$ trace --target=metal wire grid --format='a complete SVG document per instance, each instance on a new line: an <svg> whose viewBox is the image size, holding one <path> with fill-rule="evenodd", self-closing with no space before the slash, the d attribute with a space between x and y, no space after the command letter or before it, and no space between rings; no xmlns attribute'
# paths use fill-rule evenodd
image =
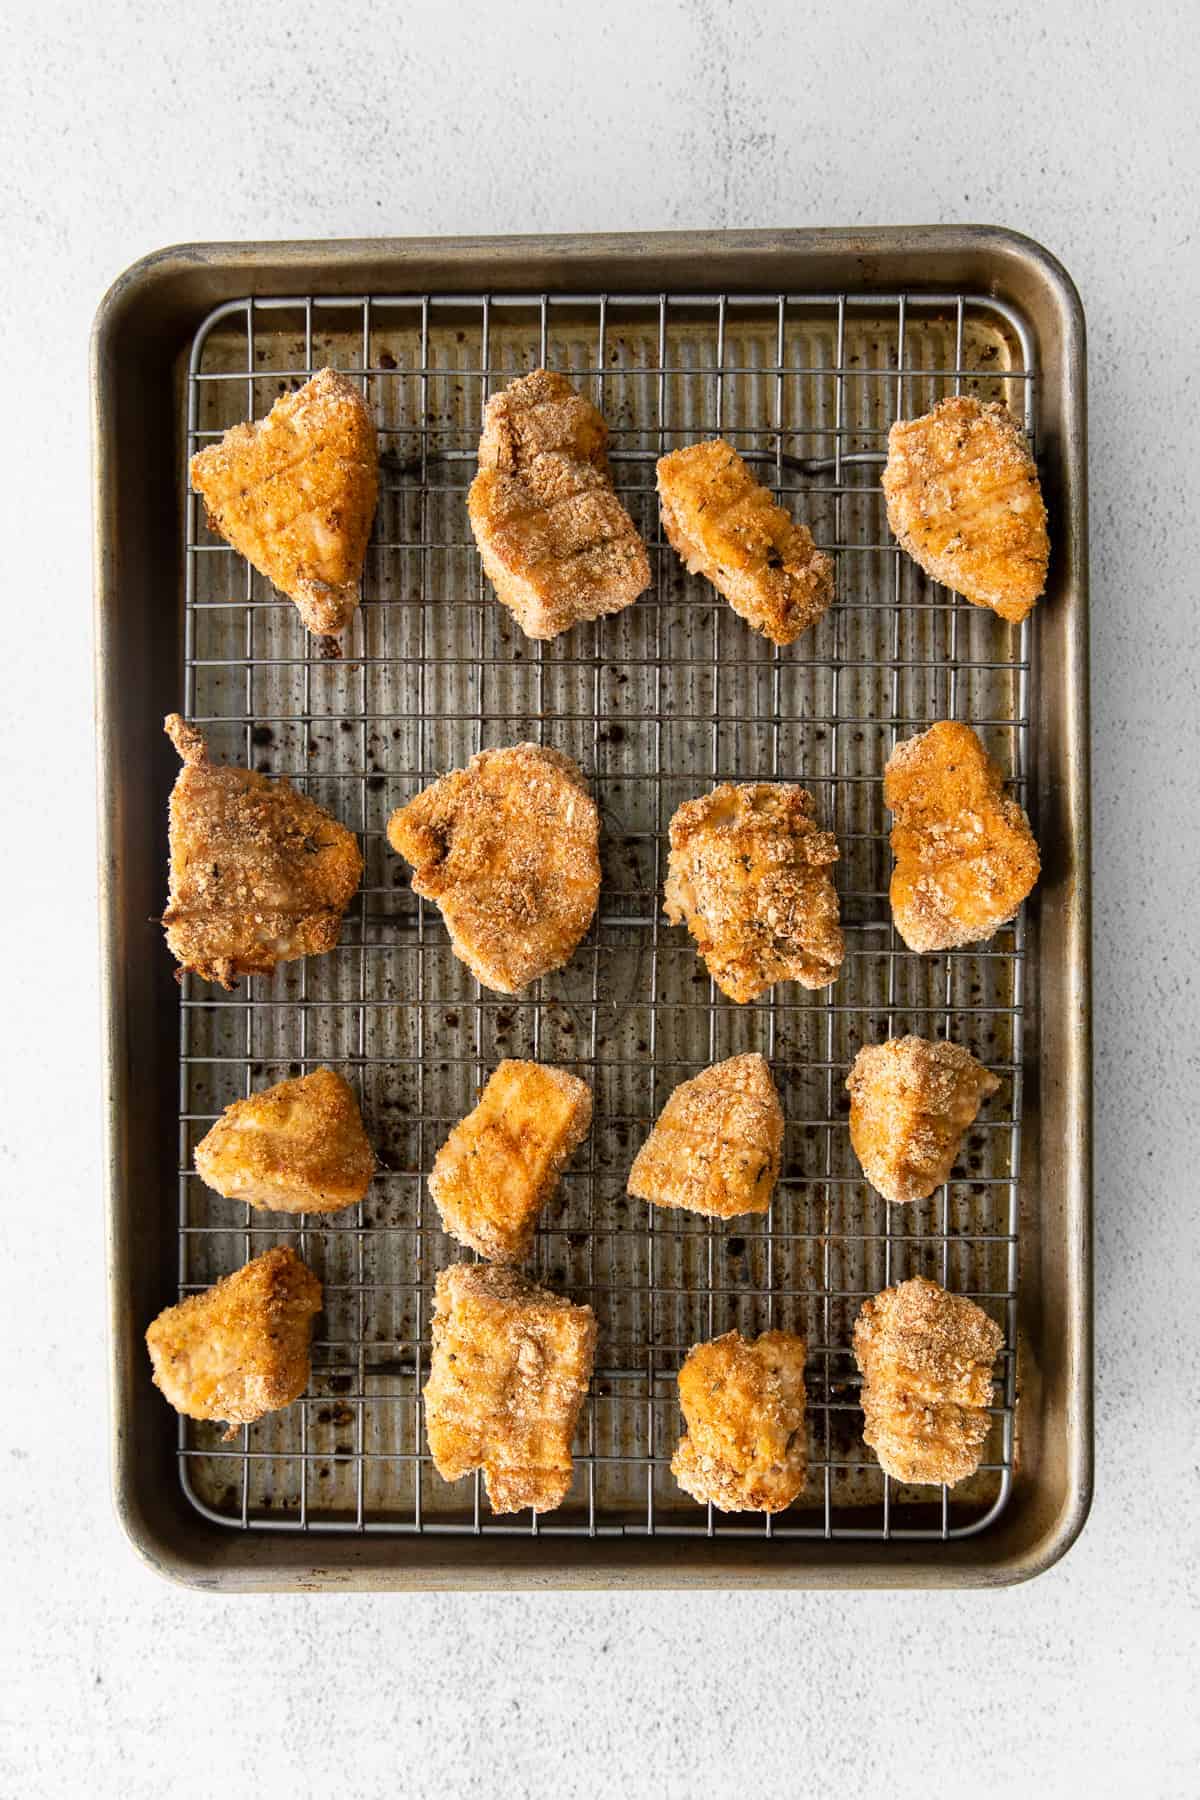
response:
<svg viewBox="0 0 1200 1800"><path fill-rule="evenodd" d="M982 1530L1004 1507L1012 1480L1025 955L1024 917L981 951L913 957L891 929L881 768L895 741L942 715L972 720L1027 803L1032 633L976 611L925 580L888 537L877 476L888 424L952 390L1004 398L1033 434L1034 358L1020 317L976 295L538 295L248 299L219 308L196 334L187 387L188 454L329 362L361 379L381 427L382 493L359 613L344 662L324 660L287 603L207 531L195 497L187 498L185 706L219 754L290 777L361 832L367 871L336 951L253 980L229 999L186 977L180 1012L179 1290L191 1293L275 1242L291 1242L324 1279L326 1301L308 1397L226 1445L211 1427L180 1421L179 1466L185 1492L209 1519L247 1529L946 1538ZM549 1517L492 1518L475 1480L443 1485L426 1455L419 1392L428 1369L430 1299L435 1269L463 1254L441 1232L422 1179L439 1144L503 1054L564 1062L594 1084L596 1123L538 1234L535 1273L596 1308L601 1334L567 1505ZM390 808L482 747L529 738L559 745L581 761L602 809L605 882L597 921L569 967L513 1000L483 992L449 953L437 910L416 899L382 832ZM625 614L530 646L487 590L467 530L465 505L486 394L538 362L562 369L594 395L610 422L615 483L651 545L655 587ZM813 789L843 851L838 873L848 950L840 982L820 995L783 987L746 1009L724 1001L660 911L666 825L677 803L722 778L797 778ZM849 1332L864 1296L917 1271L977 1297L1006 1327L995 1420L980 1473L954 1491L897 1488L863 1447ZM805 641L783 652L763 643L664 546L653 496L654 459L669 447L723 431L836 556L839 603ZM755 1332L778 1323L809 1338L810 1479L804 1498L778 1520L721 1516L682 1497L668 1471L679 1428L674 1374L692 1342L733 1326ZM193 1145L231 1098L324 1061L356 1081L383 1168L364 1204L333 1219L286 1221L220 1199L191 1170ZM629 1161L673 1085L708 1062L753 1047L772 1061L788 1118L783 1177L769 1215L727 1226L657 1214L622 1193ZM842 1082L859 1043L910 1030L956 1036L1005 1079L968 1140L967 1165L930 1201L894 1210L867 1187L849 1150Z"/></svg>

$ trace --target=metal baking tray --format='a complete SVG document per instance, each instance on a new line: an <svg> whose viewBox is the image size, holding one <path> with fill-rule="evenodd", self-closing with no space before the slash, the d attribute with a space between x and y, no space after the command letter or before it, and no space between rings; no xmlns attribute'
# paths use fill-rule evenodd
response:
<svg viewBox="0 0 1200 1800"><path fill-rule="evenodd" d="M1008 231L956 228L186 247L151 256L119 279L101 306L93 340L98 695L115 1492L125 1530L156 1568L196 1585L228 1588L600 1585L985 1585L1029 1577L1064 1553L1087 1517L1091 1477L1086 523L1083 318L1073 284L1050 254ZM495 1519L472 1481L443 1485L426 1457L420 1400L434 1271L460 1252L440 1231L422 1180L436 1146L504 1054L564 1062L593 1081L597 1122L537 1237L536 1273L596 1308L601 1332L571 1495L556 1514ZM569 967L515 1000L482 992L450 953L436 910L416 900L382 833L390 808L482 746L533 738L564 747L583 764L602 808L605 884L597 922ZM161 939L167 796L176 770L160 721L174 707L201 721L215 753L291 776L362 834L367 871L336 951L223 993L174 974ZM464 506L486 393L537 362L563 369L595 396L610 422L616 482L653 548L654 589L624 614L532 646L482 582ZM382 431L383 487L359 614L341 662L323 659L282 599L209 533L185 486L187 453L329 362L361 380ZM725 777L801 779L836 832L848 957L839 983L818 995L786 986L746 1009L724 1002L660 907L665 825L680 800ZM1053 526L1050 588L1018 629L930 584L889 539L878 479L888 424L957 389L1005 399L1033 436ZM916 958L891 929L882 766L896 738L953 714L975 723L1034 817L1045 873L1021 919L981 949ZM863 1447L849 1332L863 1296L916 1271L976 1296L1006 1328L993 1426L979 1474L953 1491L897 1487ZM225 1444L214 1428L178 1421L151 1387L141 1332L157 1310L277 1241L293 1241L326 1283L308 1397ZM716 430L729 435L837 558L837 606L792 649L762 643L662 545L652 485L657 454ZM777 1519L713 1514L679 1493L668 1468L679 1425L673 1377L690 1343L720 1330L794 1326L809 1338L811 1476L803 1499ZM325 1060L355 1081L384 1167L362 1207L329 1220L271 1219L212 1195L190 1171L193 1143L229 1099ZM788 1117L783 1177L769 1216L726 1226L656 1214L623 1194L631 1154L674 1083L714 1058L756 1047L772 1060ZM948 1185L926 1203L892 1210L862 1181L845 1129L844 1075L860 1042L905 1029L956 1036L1003 1076Z"/></svg>

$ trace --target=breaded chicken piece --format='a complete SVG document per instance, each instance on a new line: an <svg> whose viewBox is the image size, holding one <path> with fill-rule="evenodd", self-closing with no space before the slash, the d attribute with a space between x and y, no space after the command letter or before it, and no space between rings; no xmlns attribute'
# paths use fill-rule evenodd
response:
<svg viewBox="0 0 1200 1800"><path fill-rule="evenodd" d="M252 1423L268 1413L288 1406L304 1392L310 1376L311 1323L322 1307L322 1283L290 1248L275 1246L212 1287L162 1311L145 1333L155 1383L176 1411L195 1419L227 1422L229 1438L238 1425Z"/></svg>
<svg viewBox="0 0 1200 1800"><path fill-rule="evenodd" d="M820 988L835 981L844 953L837 894L827 870L840 855L833 834L817 829L813 797L799 785L778 783L725 784L680 806L670 822L670 851L664 910L671 924L685 921L714 981L729 998L744 1004L781 980L796 980L808 988Z"/></svg>
<svg viewBox="0 0 1200 1800"><path fill-rule="evenodd" d="M779 1173L784 1121L778 1094L767 1061L756 1052L725 1059L676 1087L634 1162L628 1180L627 1193L658 1206L724 1218L767 1211Z"/></svg>
<svg viewBox="0 0 1200 1800"><path fill-rule="evenodd" d="M672 451L657 462L657 481L663 524L668 539L691 573L703 574L754 629L777 645L789 645L826 612L834 599L833 566L830 557L817 550L807 527L795 521L754 478L738 451L720 437Z"/></svg>
<svg viewBox="0 0 1200 1800"><path fill-rule="evenodd" d="M592 1096L587 1084L565 1070L529 1061L503 1059L489 1079L476 1107L456 1126L436 1156L427 1184L449 1235L497 1264L519 1263L530 1253L537 1218L556 1188L565 1163L587 1134L592 1118Z"/></svg>
<svg viewBox="0 0 1200 1800"><path fill-rule="evenodd" d="M376 1167L353 1090L341 1075L324 1066L307 1075L284 1081L231 1104L194 1150L195 1168L207 1185L225 1197L269 1211L331 1213L363 1200Z"/></svg>
<svg viewBox="0 0 1200 1800"><path fill-rule="evenodd" d="M528 1506L540 1514L561 1505L573 1479L572 1438L593 1368L596 1322L590 1307L580 1306L533 1283L515 1269L462 1264L440 1271L436 1283L431 1374L423 1392L429 1449L440 1476L449 1482L482 1467L487 1494L494 1513L511 1513Z"/></svg>
<svg viewBox="0 0 1200 1800"><path fill-rule="evenodd" d="M990 1423L988 1409L993 1397L992 1368L1004 1340L1001 1329L974 1301L945 1291L937 1282L919 1276L882 1291L862 1306L854 1329L854 1354L863 1378L861 1400L865 1418L864 1441L875 1450L882 1469L904 1483L954 1485L976 1470Z"/></svg>
<svg viewBox="0 0 1200 1800"><path fill-rule="evenodd" d="M452 948L486 988L513 994L541 976L566 964L587 930L597 906L600 880L598 812L578 765L559 751L527 744L477 753L466 768L448 773L391 815L387 828L389 843L414 867L413 890L438 903L451 938Z"/></svg>
<svg viewBox="0 0 1200 1800"><path fill-rule="evenodd" d="M673 1457L671 1469L683 1490L701 1503L710 1502L722 1512L753 1511L776 1513L790 1505L805 1488L807 1455L806 1434L805 1343L798 1335L772 1329L749 1341L735 1330L692 1348L678 1376L680 1403L688 1429Z"/></svg>
<svg viewBox="0 0 1200 1800"><path fill-rule="evenodd" d="M190 484L203 498L209 525L294 602L309 632L334 637L345 629L358 605L358 588L378 493L378 450L372 415L356 384L328 367L295 392L280 396L264 421L239 425L190 459Z"/></svg>
<svg viewBox="0 0 1200 1800"><path fill-rule="evenodd" d="M230 990L239 976L270 972L279 963L331 950L338 942L343 914L360 881L363 863L355 835L283 777L272 779L240 767L212 765L201 732L173 713L164 726L185 764L174 785L169 806L170 897L163 918L168 946L183 968Z"/></svg>
<svg viewBox="0 0 1200 1800"><path fill-rule="evenodd" d="M923 733L897 745L885 768L884 800L894 816L891 843L895 864L889 890L895 926L909 948L922 953L986 940L1015 916L1040 873L1039 852L1021 805L1004 795L1002 774L971 727L959 721L939 721Z"/></svg>
<svg viewBox="0 0 1200 1800"><path fill-rule="evenodd" d="M576 623L624 610L650 583L647 551L632 521L613 490L606 453L608 430L602 415L559 374L541 369L514 381L487 403L479 454L479 471L468 493L469 517L487 576L528 637L550 640Z"/></svg>
<svg viewBox="0 0 1200 1800"><path fill-rule="evenodd" d="M1046 513L1035 465L1024 436L1004 406L965 396L947 397L920 419L895 422L889 433L888 458L882 479L890 527L904 549L929 576L1014 623L1024 618L1045 588L1049 550Z"/></svg>
<svg viewBox="0 0 1200 1800"><path fill-rule="evenodd" d="M976 1117L982 1100L998 1090L1000 1082L961 1045L909 1035L860 1049L845 1085L851 1096L849 1126L852 1145L870 1184L889 1201L903 1203L927 1197L948 1179L966 1131Z"/></svg>

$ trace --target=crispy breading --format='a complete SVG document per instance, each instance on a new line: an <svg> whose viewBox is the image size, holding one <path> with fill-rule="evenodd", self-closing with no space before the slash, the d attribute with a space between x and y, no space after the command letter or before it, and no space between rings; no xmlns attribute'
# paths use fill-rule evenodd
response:
<svg viewBox="0 0 1200 1800"><path fill-rule="evenodd" d="M591 1310L538 1286L513 1268L460 1264L439 1272L436 1283L431 1374L423 1392L429 1449L439 1473L449 1482L482 1467L485 1487L494 1513L511 1513L528 1506L540 1514L561 1505L573 1479L572 1438L593 1367L597 1323Z"/></svg>
<svg viewBox="0 0 1200 1800"><path fill-rule="evenodd" d="M809 989L834 982L844 955L837 894L827 870L839 857L834 834L817 829L813 797L799 785L778 783L726 784L679 806L670 824L670 851L664 910L671 923L685 921L716 984L730 998L740 1003L753 999L780 980L796 980Z"/></svg>
<svg viewBox="0 0 1200 1800"><path fill-rule="evenodd" d="M190 459L191 486L203 497L209 524L295 604L307 628L314 634L337 637L349 622L358 603L358 588L378 493L378 449L373 417L355 382L327 367L295 392L281 396L263 421L238 425Z"/></svg>
<svg viewBox="0 0 1200 1800"><path fill-rule="evenodd" d="M988 1431L994 1360L1003 1343L1002 1329L977 1305L964 1296L948 1293L935 1281L918 1276L887 1289L863 1304L854 1329L854 1354L863 1378L861 1400L865 1418L864 1441L875 1450L882 1468L901 1482L953 1485L976 1470Z"/></svg>
<svg viewBox="0 0 1200 1800"><path fill-rule="evenodd" d="M680 1403L688 1428L672 1459L671 1469L683 1490L701 1503L710 1502L722 1512L750 1511L777 1513L791 1504L804 1489L807 1463L805 1365L806 1345L799 1335L772 1329L749 1341L735 1330L693 1347L678 1375Z"/></svg>
<svg viewBox="0 0 1200 1800"><path fill-rule="evenodd" d="M926 1197L947 1180L967 1129L976 1118L981 1102L999 1088L1000 1083L966 1048L946 1040L932 1041L911 1035L860 1049L845 1085L851 1096L849 1127L852 1146L871 1185L890 1202L905 1203Z"/></svg>
<svg viewBox="0 0 1200 1800"><path fill-rule="evenodd" d="M588 1133L592 1115L592 1096L587 1084L563 1069L526 1061L505 1058L491 1075L475 1108L453 1130L437 1154L427 1183L449 1235L496 1263L518 1263L530 1253L538 1216L555 1190L566 1161Z"/></svg>
<svg viewBox="0 0 1200 1800"><path fill-rule="evenodd" d="M330 1213L359 1202L366 1194L376 1166L353 1090L341 1075L324 1066L302 1077L286 1080L232 1103L194 1149L195 1168L205 1182L219 1194L268 1211Z"/></svg>
<svg viewBox="0 0 1200 1800"><path fill-rule="evenodd" d="M826 612L834 599L832 559L816 548L808 528L794 519L753 476L743 459L729 443L719 438L683 447L662 457L657 463L657 482L665 534L690 571L705 576L754 629L779 646L791 644Z"/></svg>
<svg viewBox="0 0 1200 1800"><path fill-rule="evenodd" d="M227 1422L231 1437L237 1425L252 1423L270 1412L288 1406L305 1391L309 1378L311 1325L322 1306L322 1283L290 1248L275 1246L203 1292L195 1294L158 1314L145 1333L155 1383L175 1410L195 1419Z"/></svg>
<svg viewBox="0 0 1200 1800"><path fill-rule="evenodd" d="M485 570L499 597L531 639L551 639L577 623L623 610L650 584L647 552L632 520L613 490L606 453L608 430L602 415L559 374L541 369L514 381L487 403L477 474L468 493L468 511Z"/></svg>
<svg viewBox="0 0 1200 1800"><path fill-rule="evenodd" d="M280 962L331 950L338 942L343 914L361 879L362 861L355 835L283 777L272 779L240 767L212 765L201 732L173 713L164 725L184 764L172 791L169 810L169 898L163 921L169 947L183 968L230 989L239 976L269 972Z"/></svg>
<svg viewBox="0 0 1200 1800"><path fill-rule="evenodd" d="M896 745L884 772L884 799L894 816L891 843L895 864L889 890L895 926L909 948L922 953L986 940L1015 915L1040 874L1039 852L1023 809L1004 794L1002 774L971 727L959 721L939 721L922 734Z"/></svg>
<svg viewBox="0 0 1200 1800"><path fill-rule="evenodd" d="M466 768L448 773L391 815L387 829L389 843L414 867L413 890L439 904L454 950L485 987L514 994L539 977L566 964L586 932L597 906L600 880L598 813L578 765L559 751L528 744L477 753Z"/></svg>
<svg viewBox="0 0 1200 1800"><path fill-rule="evenodd" d="M1035 465L1024 436L1004 406L965 396L947 397L922 418L894 423L889 434L888 457L882 480L890 527L905 550L931 577L1014 623L1025 617L1045 588L1049 551L1046 513Z"/></svg>
<svg viewBox="0 0 1200 1800"><path fill-rule="evenodd" d="M768 1063L756 1052L725 1059L677 1086L632 1165L626 1191L659 1207L682 1209L722 1218L767 1211L779 1173L784 1123L782 1109Z"/></svg>

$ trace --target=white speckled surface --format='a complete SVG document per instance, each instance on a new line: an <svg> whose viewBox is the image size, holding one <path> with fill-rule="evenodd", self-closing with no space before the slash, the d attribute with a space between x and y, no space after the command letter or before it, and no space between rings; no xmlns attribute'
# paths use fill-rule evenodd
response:
<svg viewBox="0 0 1200 1800"><path fill-rule="evenodd" d="M0 824L9 859L0 1161L0 1317L8 1380L0 1491L0 1793L20 1795L185 1793L798 1795L822 1792L1180 1795L1197 1792L1197 1252L1196 812L1200 801L1196 507L1200 33L1187 0L1136 10L1119 4L757 5L609 0L603 7L497 0L492 4L166 6L18 0L8 9L0 138L0 316L6 324L3 579L9 646L0 665ZM92 312L110 278L149 247L203 238L980 219L1021 228L1059 253L1081 288L1090 323L1096 867L1098 1478L1093 1520L1066 1563L1028 1588L988 1595L261 1599L223 1602L166 1588L134 1559L113 1525L107 1493L92 823L86 340ZM47 729L38 665L59 672L62 712ZM28 354L39 337L53 361L49 377Z"/></svg>

